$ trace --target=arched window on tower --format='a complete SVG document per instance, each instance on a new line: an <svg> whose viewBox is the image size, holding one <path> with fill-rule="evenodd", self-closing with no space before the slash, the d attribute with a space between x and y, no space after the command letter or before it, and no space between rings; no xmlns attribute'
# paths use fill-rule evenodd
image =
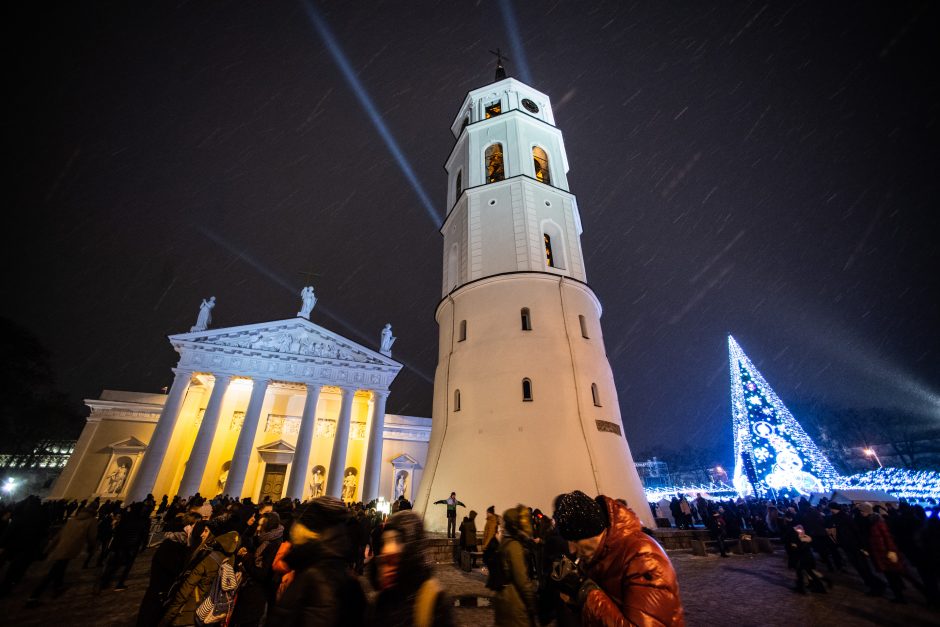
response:
<svg viewBox="0 0 940 627"><path fill-rule="evenodd" d="M486 150L485 155L485 159L487 183L492 183L504 180L505 176L504 169L503 150L501 144L496 143L489 146Z"/></svg>
<svg viewBox="0 0 940 627"><path fill-rule="evenodd" d="M532 386L531 379L525 378L522 381L522 387L523 401L533 401Z"/></svg>
<svg viewBox="0 0 940 627"><path fill-rule="evenodd" d="M527 331L532 330L530 310L527 308L521 308L521 320L522 330Z"/></svg>
<svg viewBox="0 0 940 627"><path fill-rule="evenodd" d="M460 390L456 389L454 393L453 411L456 412L460 411L461 407L461 397Z"/></svg>
<svg viewBox="0 0 940 627"><path fill-rule="evenodd" d="M535 146L532 151L533 157L535 178L539 181L546 184L551 184L551 178L549 168L549 161L547 153L541 147Z"/></svg>
<svg viewBox="0 0 940 627"><path fill-rule="evenodd" d="M455 183L455 202L459 199L462 192L462 171L458 171L456 176Z"/></svg>
<svg viewBox="0 0 940 627"><path fill-rule="evenodd" d="M460 320L458 341L462 342L467 339L467 320Z"/></svg>
<svg viewBox="0 0 940 627"><path fill-rule="evenodd" d="M596 383L592 383L591 387L593 402L594 405L598 407L602 407L600 400L598 388Z"/></svg>
<svg viewBox="0 0 940 627"><path fill-rule="evenodd" d="M564 241L561 230L556 223L551 220L546 220L542 222L545 260L547 268L548 267L564 270L566 268L565 259L565 252Z"/></svg>

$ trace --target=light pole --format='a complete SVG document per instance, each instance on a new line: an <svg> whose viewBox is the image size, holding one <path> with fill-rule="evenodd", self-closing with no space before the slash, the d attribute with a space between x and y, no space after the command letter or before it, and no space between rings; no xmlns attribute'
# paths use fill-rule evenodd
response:
<svg viewBox="0 0 940 627"><path fill-rule="evenodd" d="M878 464L879 468L883 468L882 464L874 449L869 447L869 448L864 449L864 454L869 457L873 457Z"/></svg>

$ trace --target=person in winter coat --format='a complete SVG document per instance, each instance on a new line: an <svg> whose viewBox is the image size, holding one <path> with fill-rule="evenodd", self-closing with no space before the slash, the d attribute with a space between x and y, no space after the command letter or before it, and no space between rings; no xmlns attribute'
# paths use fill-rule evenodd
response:
<svg viewBox="0 0 940 627"><path fill-rule="evenodd" d="M503 515L503 536L498 548L495 568L498 569L496 575L499 587L495 601L495 621L497 625L508 626L530 627L534 625L537 614L536 586L532 578L533 557L531 551L532 527L528 508L520 505L505 511Z"/></svg>
<svg viewBox="0 0 940 627"><path fill-rule="evenodd" d="M488 576L485 586L490 589L493 589L494 582L493 573L496 562L495 558L499 543L497 538L497 534L499 529L499 518L495 513L495 506L491 505L486 509L486 520L484 528L482 544L483 555L482 560L488 571Z"/></svg>
<svg viewBox="0 0 940 627"><path fill-rule="evenodd" d="M53 596L58 597L64 590L64 578L66 569L70 561L78 557L84 548L90 553L94 550L97 533L97 505L93 503L84 507L73 517L69 518L62 529L53 539L47 550L48 558L52 565L49 570L32 592L27 602L28 606L38 604L40 597L47 586L51 583L53 587Z"/></svg>
<svg viewBox="0 0 940 627"><path fill-rule="evenodd" d="M580 585L575 603L579 608L583 625L612 624L659 625L684 626L684 616L675 573L670 561L660 545L642 531L641 521L632 510L603 494L594 500L579 490L556 497L554 518L561 534L568 541L571 551L578 555L579 568L586 577Z"/></svg>
<svg viewBox="0 0 940 627"><path fill-rule="evenodd" d="M197 520L200 514L190 513L184 531L169 532L157 548L151 560L150 579L138 612L137 627L155 627L162 617L164 602L173 584L184 571L199 547L208 535L205 521Z"/></svg>
<svg viewBox="0 0 940 627"><path fill-rule="evenodd" d="M824 581L831 586L831 582L821 576L815 569L816 565L812 550L813 539L805 531L803 525L795 524L786 529L783 540L786 544L790 562L796 571L796 581L794 591L802 594L806 593L804 575L809 577L809 587L812 591L822 593L826 592Z"/></svg>
<svg viewBox="0 0 940 627"><path fill-rule="evenodd" d="M209 594L222 565L223 561L230 561L238 547L238 533L228 532L214 539L211 545L211 552L199 561L193 569L182 574L182 579L167 607L166 611L160 623L161 627L195 625L196 619L195 612Z"/></svg>
<svg viewBox="0 0 940 627"><path fill-rule="evenodd" d="M121 569L115 589L120 590L126 589L125 581L129 574L138 553L142 540L145 535L144 526L146 519L143 513L144 504L140 502L132 504L124 511L119 516L105 561L103 572L96 586L96 591L108 587L117 571Z"/></svg>
<svg viewBox="0 0 940 627"><path fill-rule="evenodd" d="M361 586L349 566L350 541L347 536L346 522L349 515L345 505L339 498L325 496L314 499L300 509L290 531L291 548L281 559L293 573L293 578L268 616L265 625L277 627L310 626L346 626L355 627L363 624L366 605L366 598Z"/></svg>
<svg viewBox="0 0 940 627"><path fill-rule="evenodd" d="M860 527L867 536L870 556L877 570L884 575L894 596L894 600L898 602L904 602L904 587L903 577L905 569L891 533L883 519L879 515L874 513L872 503L864 502L858 505L860 517Z"/></svg>
<svg viewBox="0 0 940 627"><path fill-rule="evenodd" d="M389 518L384 527L377 549L376 558L369 563L368 573L373 587L379 591L369 612L367 624L371 626L410 627L447 627L453 624L452 605L440 582L432 576L433 564L420 516L411 510L401 510Z"/></svg>
<svg viewBox="0 0 940 627"><path fill-rule="evenodd" d="M477 531L475 521L478 512L471 510L461 525L460 530L460 544L461 550L473 552L477 551Z"/></svg>
<svg viewBox="0 0 940 627"><path fill-rule="evenodd" d="M849 562L856 570L868 588L868 594L875 596L880 596L886 587L885 583L872 573L865 549L868 544L862 541L858 527L852 517L836 503L830 503L829 508L832 513L831 518L832 525L835 531L835 540L838 546L842 548Z"/></svg>
<svg viewBox="0 0 940 627"><path fill-rule="evenodd" d="M238 564L245 574L245 580L239 590L236 605L229 626L258 626L265 613L266 607L273 606L276 600L276 594L280 578L273 570L273 563L282 542L284 529L277 514L272 511L261 516L254 536L250 541L249 547L240 548L238 552Z"/></svg>

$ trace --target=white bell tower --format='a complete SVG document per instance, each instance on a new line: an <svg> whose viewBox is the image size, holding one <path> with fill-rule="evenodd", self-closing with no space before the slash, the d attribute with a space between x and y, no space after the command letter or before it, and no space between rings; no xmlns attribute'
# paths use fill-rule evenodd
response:
<svg viewBox="0 0 940 627"><path fill-rule="evenodd" d="M600 325L601 305L587 282L580 240L582 229L576 199L567 186L568 163L561 131L557 128L548 96L504 74L498 66L496 83L469 92L450 128L457 140L445 165L448 175L448 212L440 232L444 236L442 299L435 314L439 325L439 359L434 382L433 423L427 464L415 502L429 529L440 532L446 528L445 507L432 504L455 491L459 500L479 512L494 504L498 513L520 502L550 514L555 495L575 489L625 499L648 527L654 524L622 427L616 388L606 354Z"/></svg>

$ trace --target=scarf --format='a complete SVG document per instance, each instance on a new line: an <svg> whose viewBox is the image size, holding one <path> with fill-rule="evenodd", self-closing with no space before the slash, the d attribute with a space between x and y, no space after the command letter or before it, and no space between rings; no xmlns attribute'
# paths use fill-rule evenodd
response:
<svg viewBox="0 0 940 627"><path fill-rule="evenodd" d="M261 542L255 552L255 563L256 567L261 568L262 566L264 552L270 542L282 539L284 528L281 524L279 526L267 532L258 534L258 537Z"/></svg>

